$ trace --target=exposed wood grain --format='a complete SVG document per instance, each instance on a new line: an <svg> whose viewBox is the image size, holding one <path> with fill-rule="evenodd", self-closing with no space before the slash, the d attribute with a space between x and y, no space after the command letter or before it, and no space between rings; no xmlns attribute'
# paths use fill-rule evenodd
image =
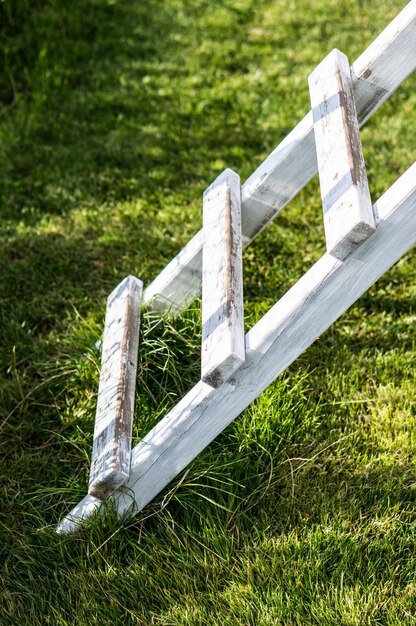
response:
<svg viewBox="0 0 416 626"><path fill-rule="evenodd" d="M101 370L98 394L89 487L89 494L102 500L107 498L129 478L130 468L131 436L132 429L139 334L142 281L130 275L121 282L108 298L103 342Z"/></svg>
<svg viewBox="0 0 416 626"><path fill-rule="evenodd" d="M376 232L342 262L327 253L292 287L246 335L246 362L236 373L231 384L227 382L216 390L201 381L162 419L132 451L131 475L125 486L114 494L112 500L121 516L139 511L148 503L253 400L416 242L416 162L373 206L377 228ZM63 521L60 527L61 531L74 532L91 514L83 508L92 506L88 495Z"/></svg>
<svg viewBox="0 0 416 626"><path fill-rule="evenodd" d="M203 246L202 317L201 379L212 386L217 387L229 378L245 360L244 337L242 255L240 177L230 169L226 169L206 190L203 197L203 224L204 242Z"/></svg>
<svg viewBox="0 0 416 626"><path fill-rule="evenodd" d="M317 172L312 113L310 111L294 129L273 151L242 186L242 224L243 246L247 246L308 182ZM416 67L416 0L412 0L361 55L351 68L351 72L358 119L360 127L371 116ZM159 310L170 310L173 314L181 311L196 297L200 294L201 284L202 250L203 235L201 230L144 291L144 301Z"/></svg>
<svg viewBox="0 0 416 626"><path fill-rule="evenodd" d="M309 83L320 184L323 207L325 233L328 252L340 259L344 259L363 241L375 231L375 225L355 106L348 57L335 48L309 76Z"/></svg>

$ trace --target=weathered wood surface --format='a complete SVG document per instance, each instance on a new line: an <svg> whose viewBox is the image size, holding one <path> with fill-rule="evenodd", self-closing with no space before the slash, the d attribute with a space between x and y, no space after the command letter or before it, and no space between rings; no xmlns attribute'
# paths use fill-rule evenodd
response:
<svg viewBox="0 0 416 626"><path fill-rule="evenodd" d="M245 358L244 336L241 216L240 177L232 169L226 169L206 190L203 197L203 231L204 235L202 273L202 335L201 358L201 379L215 388L228 379L241 366Z"/></svg>
<svg viewBox="0 0 416 626"><path fill-rule="evenodd" d="M287 137L283 140L242 186L242 224L243 246L247 246L262 230L297 194L317 172L312 112L309 112ZM397 16L352 65L351 72L358 120L361 127L416 67L416 0L411 0ZM144 301L156 309L178 313L200 294L203 234L201 230L165 268L145 290Z"/></svg>
<svg viewBox="0 0 416 626"><path fill-rule="evenodd" d="M121 516L140 510L148 503L252 401L416 242L416 163L374 204L374 213L377 227L375 233L342 262L329 254L325 254L270 310L246 335L246 362L236 373L232 384L227 382L216 390L201 381L162 419L132 451L131 475L125 486L114 494L112 500ZM59 528L60 532L75 532L95 508L88 495L62 522Z"/></svg>
<svg viewBox="0 0 416 626"><path fill-rule="evenodd" d="M102 500L107 498L128 479L130 472L130 463L131 441L139 337L140 311L143 283L138 279L130 275L121 282L108 298L103 341L101 370L98 394L90 475L89 494Z"/></svg>
<svg viewBox="0 0 416 626"><path fill-rule="evenodd" d="M335 48L315 69L309 77L309 84L320 185L322 199L327 252L340 259L344 259L363 241L375 231L375 223L362 148L353 92L349 61L345 54Z"/></svg>

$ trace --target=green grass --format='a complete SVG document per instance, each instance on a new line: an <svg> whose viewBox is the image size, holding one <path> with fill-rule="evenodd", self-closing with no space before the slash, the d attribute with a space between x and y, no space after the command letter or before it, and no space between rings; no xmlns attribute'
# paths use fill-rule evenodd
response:
<svg viewBox="0 0 416 626"><path fill-rule="evenodd" d="M308 110L308 74L335 45L354 60L406 3L334 0L133 1L129 0L5 0L0 5L1 64L0 89L0 322L1 326L0 379L2 502L0 517L0 625L66 625L350 626L414 624L416 620L415 323L416 253L409 252L206 450L138 517L120 525L111 511L76 537L55 536L54 525L86 493L99 369L99 354L93 349L102 332L106 296L127 273L137 274L147 285L201 225L201 193L225 166L233 167L244 180ZM247 329L252 325L325 250L318 183L315 179L246 251L244 262ZM199 379L200 316L197 306L173 322L158 323L148 313L143 319L134 430L135 442ZM409 78L364 128L362 138L373 199L378 197L415 160L415 76Z"/></svg>

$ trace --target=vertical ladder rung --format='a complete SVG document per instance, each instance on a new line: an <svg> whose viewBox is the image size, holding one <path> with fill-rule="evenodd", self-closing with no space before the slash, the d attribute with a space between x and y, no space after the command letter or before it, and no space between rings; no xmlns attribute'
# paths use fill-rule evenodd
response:
<svg viewBox="0 0 416 626"><path fill-rule="evenodd" d="M309 85L314 127L315 140L323 208L325 233L328 252L337 258L344 259L376 229L362 149L348 58L335 48L317 67L309 77Z"/></svg>
<svg viewBox="0 0 416 626"><path fill-rule="evenodd" d="M203 197L203 231L204 235L202 269L202 330L201 375L203 381L217 388L238 369L245 359L243 303L242 260L241 208L240 177L232 170L227 168L206 190Z"/></svg>
<svg viewBox="0 0 416 626"><path fill-rule="evenodd" d="M128 479L130 472L130 457L138 347L139 340L140 308L143 285L141 281L133 276L127 276L108 297L103 341L101 370L98 394L89 487L89 494L102 500L107 498Z"/></svg>

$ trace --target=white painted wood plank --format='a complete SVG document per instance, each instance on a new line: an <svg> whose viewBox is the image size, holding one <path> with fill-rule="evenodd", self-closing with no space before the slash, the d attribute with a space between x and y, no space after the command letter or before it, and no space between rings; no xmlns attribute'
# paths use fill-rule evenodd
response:
<svg viewBox="0 0 416 626"><path fill-rule="evenodd" d="M262 230L297 194L317 172L312 113L310 111L294 129L273 151L242 186L242 223L243 247L247 246ZM355 62L351 68L351 73L358 118L361 127L416 67L416 0L412 0L406 6ZM201 230L144 291L144 302L159 310L170 310L174 313L181 311L194 299L199 296L201 287L202 247L203 235Z"/></svg>
<svg viewBox="0 0 416 626"><path fill-rule="evenodd" d="M309 84L320 185L322 199L327 252L342 260L375 231L375 224L361 142L348 59L341 51L334 49L315 69L309 77Z"/></svg>
<svg viewBox="0 0 416 626"><path fill-rule="evenodd" d="M205 190L203 198L203 224L204 242L203 246L202 315L201 379L215 388L229 379L245 360L243 302L243 281L242 258L240 178L233 170L227 169Z"/></svg>
<svg viewBox="0 0 416 626"><path fill-rule="evenodd" d="M253 400L416 242L416 163L373 205L377 228L374 234L368 239L343 262L326 253L246 335L246 362L234 375L233 384L226 383L216 390L201 381L161 420L133 450L130 479L124 487L113 495L112 500L121 516L139 511L148 503ZM66 521L69 517L71 531L76 530L76 515L82 525L89 514L83 508L90 505L88 497L62 521L61 528L65 528Z"/></svg>
<svg viewBox="0 0 416 626"><path fill-rule="evenodd" d="M143 285L141 281L133 276L127 276L108 297L103 341L101 370L98 394L90 475L89 494L102 500L107 498L128 479L130 472L130 457L139 335L141 297Z"/></svg>
<svg viewBox="0 0 416 626"><path fill-rule="evenodd" d="M179 313L194 299L200 295L202 279L202 261L203 231L202 228L172 260L144 291L143 299L145 303L151 304L154 309L169 312L173 315Z"/></svg>

